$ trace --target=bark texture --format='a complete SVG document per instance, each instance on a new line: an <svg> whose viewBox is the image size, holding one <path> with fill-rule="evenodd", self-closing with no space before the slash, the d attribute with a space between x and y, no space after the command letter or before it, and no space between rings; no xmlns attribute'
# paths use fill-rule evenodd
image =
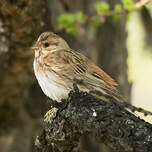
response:
<svg viewBox="0 0 152 152"><path fill-rule="evenodd" d="M11 151L24 152L31 151L33 145L33 141L40 127L40 124L42 124L41 117L41 109L43 102L41 102L43 98L40 89L36 83L33 73L32 62L34 53L30 49L31 45L37 37L41 32L45 30L48 25L47 23L46 25L47 17L46 1L40 1L42 0L35 1L19 0L21 1L11 0L1 0L0 3L0 151L3 152L13 152Z"/></svg>
<svg viewBox="0 0 152 152"><path fill-rule="evenodd" d="M126 103L119 102L112 98L109 98L109 102L105 102L94 97L89 94L81 92L77 89L73 92L72 90L68 99L63 102L67 105L58 111L57 115L50 123L46 124L45 128L41 135L37 138L36 145L36 152L58 152L62 151L69 152L80 152L79 145L79 141L81 136L90 134L89 135L97 141L106 144L114 152L148 152L152 151L152 124L147 123L128 110L129 108L124 104Z"/></svg>

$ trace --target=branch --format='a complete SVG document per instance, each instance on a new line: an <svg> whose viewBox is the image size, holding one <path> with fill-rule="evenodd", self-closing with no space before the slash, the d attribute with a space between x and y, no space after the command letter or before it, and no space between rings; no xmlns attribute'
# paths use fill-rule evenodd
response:
<svg viewBox="0 0 152 152"><path fill-rule="evenodd" d="M61 152L65 151L68 152L72 152L74 148L78 146L79 140L82 135L88 134L95 138L99 142L104 143L115 151L118 152L123 149L126 152L148 152L152 151L152 125L148 123L136 116L132 113L128 111L126 107L112 99L109 98L111 102L105 102L87 93L81 92L78 90L70 92L68 99L63 103L66 103L66 107L62 108L62 110L59 110L57 114L52 123L45 124L45 128L40 136L36 140L36 152Z"/></svg>
<svg viewBox="0 0 152 152"><path fill-rule="evenodd" d="M140 1L135 4L137 8L139 8L146 5L147 4L151 2L152 2L151 0L142 0Z"/></svg>

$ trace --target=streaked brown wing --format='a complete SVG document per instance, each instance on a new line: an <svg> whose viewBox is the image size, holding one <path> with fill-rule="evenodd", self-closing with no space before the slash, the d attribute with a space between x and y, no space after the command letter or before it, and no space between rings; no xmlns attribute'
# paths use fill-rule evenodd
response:
<svg viewBox="0 0 152 152"><path fill-rule="evenodd" d="M100 68L96 65L92 63L89 63L89 67L91 68L88 69L91 75L96 78L100 80L103 80L104 81L111 86L118 86L118 84L107 74Z"/></svg>
<svg viewBox="0 0 152 152"><path fill-rule="evenodd" d="M90 78L96 82L93 82L99 84L104 83L112 87L118 86L118 84L107 74L100 68L87 58L81 54L77 52L73 51L72 50L72 55L74 58L74 60L68 59L72 61L72 63L70 62L74 68L75 69L81 74L86 76L86 77Z"/></svg>
<svg viewBox="0 0 152 152"><path fill-rule="evenodd" d="M106 94L117 97L119 93L115 87L116 86L118 85L114 80L101 69L93 63L87 58L81 54L75 51L71 50L61 50L59 51L51 52L47 58L48 64L55 69L56 69L56 73L60 78L60 79L64 80L64 85L67 84L67 86L71 88L74 85L71 83L75 81L72 81L76 79L78 80L82 80L82 82L88 87L87 89L93 88L99 90L97 91L106 92Z"/></svg>

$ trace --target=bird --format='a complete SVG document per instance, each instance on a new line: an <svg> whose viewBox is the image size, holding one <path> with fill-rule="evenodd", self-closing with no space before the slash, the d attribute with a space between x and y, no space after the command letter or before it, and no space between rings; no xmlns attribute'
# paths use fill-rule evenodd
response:
<svg viewBox="0 0 152 152"><path fill-rule="evenodd" d="M89 59L77 51L71 49L67 42L63 38L56 34L52 32L45 32L40 35L38 39L32 48L34 49L35 53L34 63L33 64L34 68L34 72L40 86L45 95L52 99L58 101L56 102L61 102L61 99L67 99L70 91L73 90L73 84L76 83L79 90L85 92L91 92L92 94L96 91L101 93L101 98L105 101L109 100L105 97L109 96L119 100L121 96L117 88L118 84L107 74L100 68Z"/></svg>
<svg viewBox="0 0 152 152"><path fill-rule="evenodd" d="M112 98L119 102L125 103L126 99L123 97L118 89L118 84L106 73L99 67L89 59L85 56L77 51L71 49L67 42L63 38L56 34L52 32L43 32L35 43L32 48L34 50L35 54L33 65L36 78L41 88L45 95L59 103L64 99L67 99L70 91L74 89L74 85L75 83L80 91L89 93L94 96L98 98L102 99L102 101L107 102ZM44 121L50 123L52 122L52 120L56 115L59 108L53 107L46 113L44 117L45 117ZM137 108L131 105L125 104L127 111L131 112L138 111L143 113L147 115L152 115L152 113L145 110L141 108Z"/></svg>

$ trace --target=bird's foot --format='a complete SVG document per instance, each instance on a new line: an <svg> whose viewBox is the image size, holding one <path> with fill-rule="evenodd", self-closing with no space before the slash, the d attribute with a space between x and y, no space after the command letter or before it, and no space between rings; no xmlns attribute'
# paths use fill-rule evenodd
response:
<svg viewBox="0 0 152 152"><path fill-rule="evenodd" d="M44 122L49 123L51 123L56 116L58 110L59 109L54 107L52 108L45 114L44 118Z"/></svg>
<svg viewBox="0 0 152 152"><path fill-rule="evenodd" d="M64 109L67 105L67 103L65 99L61 99L61 102L57 102L56 100L48 99L47 102L51 107L54 107L60 110Z"/></svg>

